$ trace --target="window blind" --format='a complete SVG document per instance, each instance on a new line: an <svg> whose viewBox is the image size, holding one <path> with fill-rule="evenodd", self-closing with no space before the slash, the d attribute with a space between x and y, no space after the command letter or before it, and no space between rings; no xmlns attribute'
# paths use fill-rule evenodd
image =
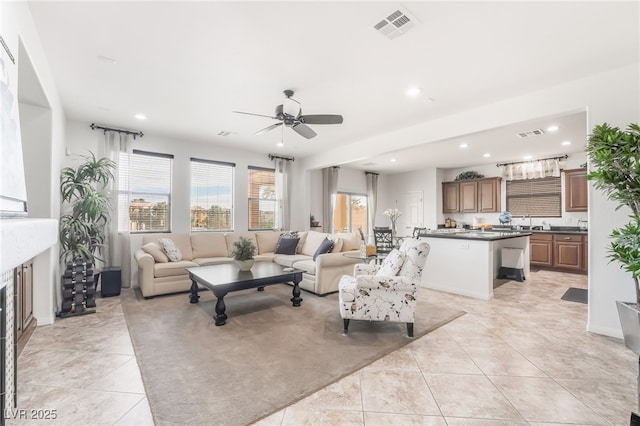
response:
<svg viewBox="0 0 640 426"><path fill-rule="evenodd" d="M506 199L507 209L512 215L517 216L523 215L534 217L561 217L561 179L558 177L547 177L545 178L507 181L506 186Z"/></svg>
<svg viewBox="0 0 640 426"><path fill-rule="evenodd" d="M121 210L128 207L129 213L129 231L134 232L161 232L170 230L172 163L173 155L134 150L131 155L121 154L118 187L120 206L119 214L124 217L125 212Z"/></svg>
<svg viewBox="0 0 640 426"><path fill-rule="evenodd" d="M276 196L275 179L275 170L250 166L248 169L248 226L249 230L274 229L275 223L275 214L278 201Z"/></svg>
<svg viewBox="0 0 640 426"><path fill-rule="evenodd" d="M233 176L235 167L235 163L230 163L191 158L191 202L190 206L191 226L191 231L233 231Z"/></svg>

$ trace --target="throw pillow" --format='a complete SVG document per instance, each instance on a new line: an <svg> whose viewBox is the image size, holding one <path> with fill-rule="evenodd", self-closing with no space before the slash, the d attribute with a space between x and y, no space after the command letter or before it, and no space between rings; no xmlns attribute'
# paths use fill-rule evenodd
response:
<svg viewBox="0 0 640 426"><path fill-rule="evenodd" d="M176 262L182 260L182 254L181 252L173 240L166 238L162 238L158 240L160 246L171 262Z"/></svg>
<svg viewBox="0 0 640 426"><path fill-rule="evenodd" d="M299 242L299 238L280 238L276 246L275 250L275 254L293 255L296 254L296 248Z"/></svg>
<svg viewBox="0 0 640 426"><path fill-rule="evenodd" d="M380 268L375 275L380 276L395 276L400 271L405 260L405 254L394 248L384 259Z"/></svg>
<svg viewBox="0 0 640 426"><path fill-rule="evenodd" d="M296 254L295 252L293 253L281 253L282 249L279 251L278 247L280 247L282 241L288 239L297 239L296 245L297 244L298 244L300 240L299 236L298 231L284 231L279 237L274 253L279 254ZM289 247L290 242L285 245ZM297 246L293 248L295 250Z"/></svg>
<svg viewBox="0 0 640 426"><path fill-rule="evenodd" d="M334 246L334 242L330 240L327 238L325 238L318 247L313 257L314 262L318 256L322 254L328 253L332 250Z"/></svg>
<svg viewBox="0 0 640 426"><path fill-rule="evenodd" d="M155 262L160 263L165 263L170 262L168 258L161 248L159 244L155 242L150 242L145 244L141 247L145 252L149 254L153 257Z"/></svg>

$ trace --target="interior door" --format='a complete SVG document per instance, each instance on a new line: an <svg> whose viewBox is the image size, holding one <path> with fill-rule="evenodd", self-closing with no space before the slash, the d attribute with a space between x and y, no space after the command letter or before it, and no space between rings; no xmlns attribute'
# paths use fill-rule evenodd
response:
<svg viewBox="0 0 640 426"><path fill-rule="evenodd" d="M402 202L400 211L403 213L398 222L398 232L399 236L411 236L414 227L423 227L424 221L423 191L414 191L403 193L401 198Z"/></svg>

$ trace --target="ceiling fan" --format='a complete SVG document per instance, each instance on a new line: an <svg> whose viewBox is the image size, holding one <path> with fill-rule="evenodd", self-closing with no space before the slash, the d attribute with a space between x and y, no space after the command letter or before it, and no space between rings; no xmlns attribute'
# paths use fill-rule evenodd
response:
<svg viewBox="0 0 640 426"><path fill-rule="evenodd" d="M286 98L281 105L276 106L274 116L265 115L239 111L232 111L236 113L272 118L281 122L269 126L256 132L256 135L261 134L274 129L284 124L287 127L291 127L295 132L308 139L315 137L318 134L306 124L341 124L344 118L340 115L328 114L322 114L302 115L302 111L300 103L291 97L295 93L291 90L284 90L284 94Z"/></svg>

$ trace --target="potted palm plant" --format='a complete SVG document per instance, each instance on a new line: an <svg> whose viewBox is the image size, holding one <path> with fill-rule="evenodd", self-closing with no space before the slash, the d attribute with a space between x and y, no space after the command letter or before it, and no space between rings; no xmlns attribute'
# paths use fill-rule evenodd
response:
<svg viewBox="0 0 640 426"><path fill-rule="evenodd" d="M612 230L608 258L619 262L622 268L629 272L635 284L635 303L618 302L618 308L625 337L625 344L640 356L640 310L640 235L640 125L631 123L625 132L605 123L594 127L586 149L594 169L588 175L588 179L592 181L595 188L601 190L612 200L618 203L618 208L625 206L631 210L630 221L622 227ZM633 317L633 321L630 325L625 319ZM627 331L634 331L634 335L628 335Z"/></svg>
<svg viewBox="0 0 640 426"><path fill-rule="evenodd" d="M95 285L93 281L93 268L97 261L102 261L102 252L106 245L107 235L107 226L110 221L110 203L105 188L114 177L112 170L115 168L115 163L107 158L98 158L92 153L82 157L83 161L75 167L66 167L62 169L60 187L63 213L59 221L60 260L67 265L63 279L63 299L61 313L79 312L95 306Z"/></svg>
<svg viewBox="0 0 640 426"><path fill-rule="evenodd" d="M245 237L241 237L232 244L234 248L231 254L234 259L235 259L238 266L239 270L244 271L250 270L253 265L255 261L254 257L256 253L257 249L254 243L249 239Z"/></svg>

